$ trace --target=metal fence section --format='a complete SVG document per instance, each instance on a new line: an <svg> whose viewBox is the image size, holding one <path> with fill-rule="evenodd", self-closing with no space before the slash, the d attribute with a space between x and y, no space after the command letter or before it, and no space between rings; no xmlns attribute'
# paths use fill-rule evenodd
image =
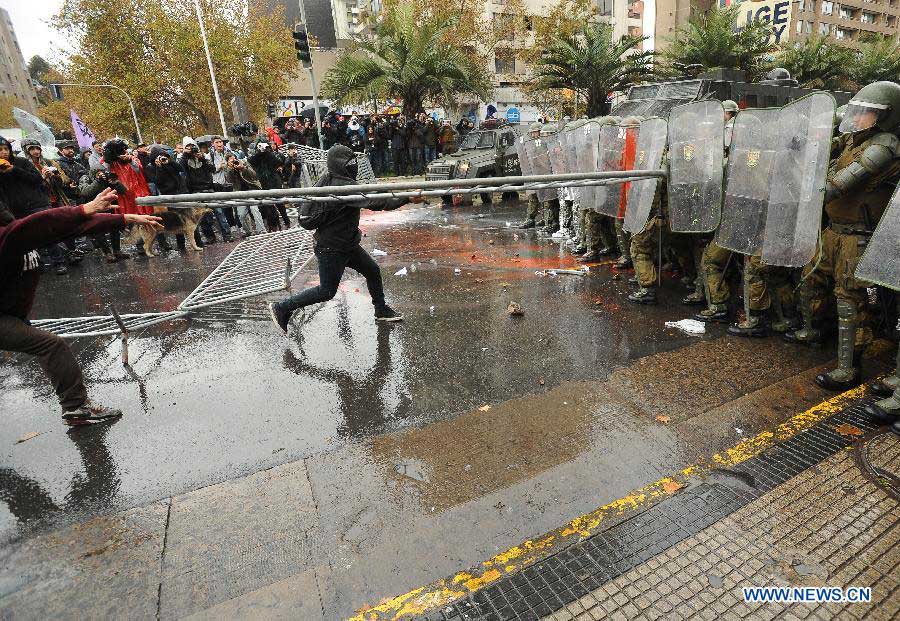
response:
<svg viewBox="0 0 900 621"><path fill-rule="evenodd" d="M30 321L32 326L55 334L64 338L73 338L118 335L123 331L114 315L108 316L95 316L70 318L43 319ZM156 324L180 318L188 315L187 311L175 310L176 311L135 314L124 314L118 315L127 330L132 331L149 327Z"/></svg>
<svg viewBox="0 0 900 621"><path fill-rule="evenodd" d="M304 164L303 181L305 186L313 186L327 169L327 151L304 145L297 145L298 152L302 159ZM357 179L360 183L376 183L377 179L368 156L363 153L357 153L357 162L358 166ZM282 145L279 149L280 154L287 154L287 145Z"/></svg>
<svg viewBox="0 0 900 621"><path fill-rule="evenodd" d="M287 230L253 236L239 244L207 277L200 285L179 304L178 309L188 311L289 288L290 282L313 257L313 232L300 228L292 228Z"/></svg>
<svg viewBox="0 0 900 621"><path fill-rule="evenodd" d="M275 202L286 204L321 201L364 201L368 199L407 198L490 192L508 192L535 189L554 190L566 187L600 186L610 184L618 184L641 179L665 178L666 174L664 170L583 172L554 175L550 174L469 179L435 180L431 181L407 180L390 183L359 184L346 186L310 187L194 194L169 195L137 198L138 205L157 205L175 208L252 205Z"/></svg>

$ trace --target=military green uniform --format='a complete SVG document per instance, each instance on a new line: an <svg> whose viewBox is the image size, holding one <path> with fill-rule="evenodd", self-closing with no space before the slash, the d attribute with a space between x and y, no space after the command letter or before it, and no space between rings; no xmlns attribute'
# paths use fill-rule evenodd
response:
<svg viewBox="0 0 900 621"><path fill-rule="evenodd" d="M815 377L818 384L831 390L843 390L858 384L860 376L859 362L863 348L872 341L872 332L868 324L866 283L856 279L854 272L870 235L885 210L893 190L891 181L900 174L900 138L891 132L900 124L900 86L892 83L874 83L862 89L851 101L840 130L849 129L851 133L842 136L843 145L839 155L830 165L826 187L825 210L830 225L822 233L820 248L813 259L802 271L801 298L805 325L798 335L812 341L817 329L807 322L810 309L823 306L832 286L838 314L838 368ZM873 109L868 113L876 116L862 117L869 106Z"/></svg>

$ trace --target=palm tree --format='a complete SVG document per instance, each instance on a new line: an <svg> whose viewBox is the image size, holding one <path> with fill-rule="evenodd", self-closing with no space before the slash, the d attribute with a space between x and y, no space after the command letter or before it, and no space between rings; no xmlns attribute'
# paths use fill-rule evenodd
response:
<svg viewBox="0 0 900 621"><path fill-rule="evenodd" d="M342 103L362 103L375 98L398 98L403 100L403 111L407 116L420 112L425 102L439 103L453 109L460 95L473 95L485 100L491 95L491 84L484 66L475 55L460 46L451 43L448 34L453 26L452 19L415 15L409 3L401 3L387 13L381 21L374 26L374 36L355 40L353 45L326 74L323 80L322 93L326 97Z"/></svg>
<svg viewBox="0 0 900 621"><path fill-rule="evenodd" d="M864 40L859 47L859 56L853 68L853 75L858 88L875 81L885 80L900 82L900 45L888 37L878 36Z"/></svg>
<svg viewBox="0 0 900 621"><path fill-rule="evenodd" d="M637 50L645 38L627 35L616 41L612 41L612 27L607 24L588 22L572 34L565 34L550 42L534 66L533 81L528 90L535 92L571 90L586 98L587 116L592 117L609 113L608 94L613 91L621 91L644 77L650 70L653 52Z"/></svg>
<svg viewBox="0 0 900 621"><path fill-rule="evenodd" d="M853 88L853 67L856 62L856 53L851 49L833 42L823 37L814 36L799 42L787 44L776 56L776 63L790 72L792 77L798 81L801 87L830 90L847 90Z"/></svg>
<svg viewBox="0 0 900 621"><path fill-rule="evenodd" d="M766 58L775 48L769 41L772 31L771 25L761 21L753 21L738 29L736 24L740 8L736 6L727 9L713 10L692 20L673 34L670 47L663 54L673 64L700 65L705 69L723 68L745 70L752 79L766 67Z"/></svg>

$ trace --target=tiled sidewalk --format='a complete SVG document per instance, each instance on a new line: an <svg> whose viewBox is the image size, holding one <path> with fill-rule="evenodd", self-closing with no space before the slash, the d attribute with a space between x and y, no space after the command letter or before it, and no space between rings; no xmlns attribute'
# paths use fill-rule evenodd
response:
<svg viewBox="0 0 900 621"><path fill-rule="evenodd" d="M900 613L900 535L898 501L862 474L852 449L845 449L779 486L720 521L586 595L550 616L554 620L691 618L702 619L896 619ZM746 604L740 588L750 586L825 586L868 586L872 588L871 604ZM896 472L900 459L900 437L884 433L868 442L870 459L875 466Z"/></svg>

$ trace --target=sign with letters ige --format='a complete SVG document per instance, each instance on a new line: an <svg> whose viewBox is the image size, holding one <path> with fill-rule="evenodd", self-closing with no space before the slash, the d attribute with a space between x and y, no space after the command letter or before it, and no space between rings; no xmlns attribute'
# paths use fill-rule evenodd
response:
<svg viewBox="0 0 900 621"><path fill-rule="evenodd" d="M791 0L760 0L762 1L744 2L739 3L737 23L738 28L743 28L747 23L760 21L770 24L772 28L772 33L769 41L777 44L786 42L789 37L789 27L791 16Z"/></svg>

